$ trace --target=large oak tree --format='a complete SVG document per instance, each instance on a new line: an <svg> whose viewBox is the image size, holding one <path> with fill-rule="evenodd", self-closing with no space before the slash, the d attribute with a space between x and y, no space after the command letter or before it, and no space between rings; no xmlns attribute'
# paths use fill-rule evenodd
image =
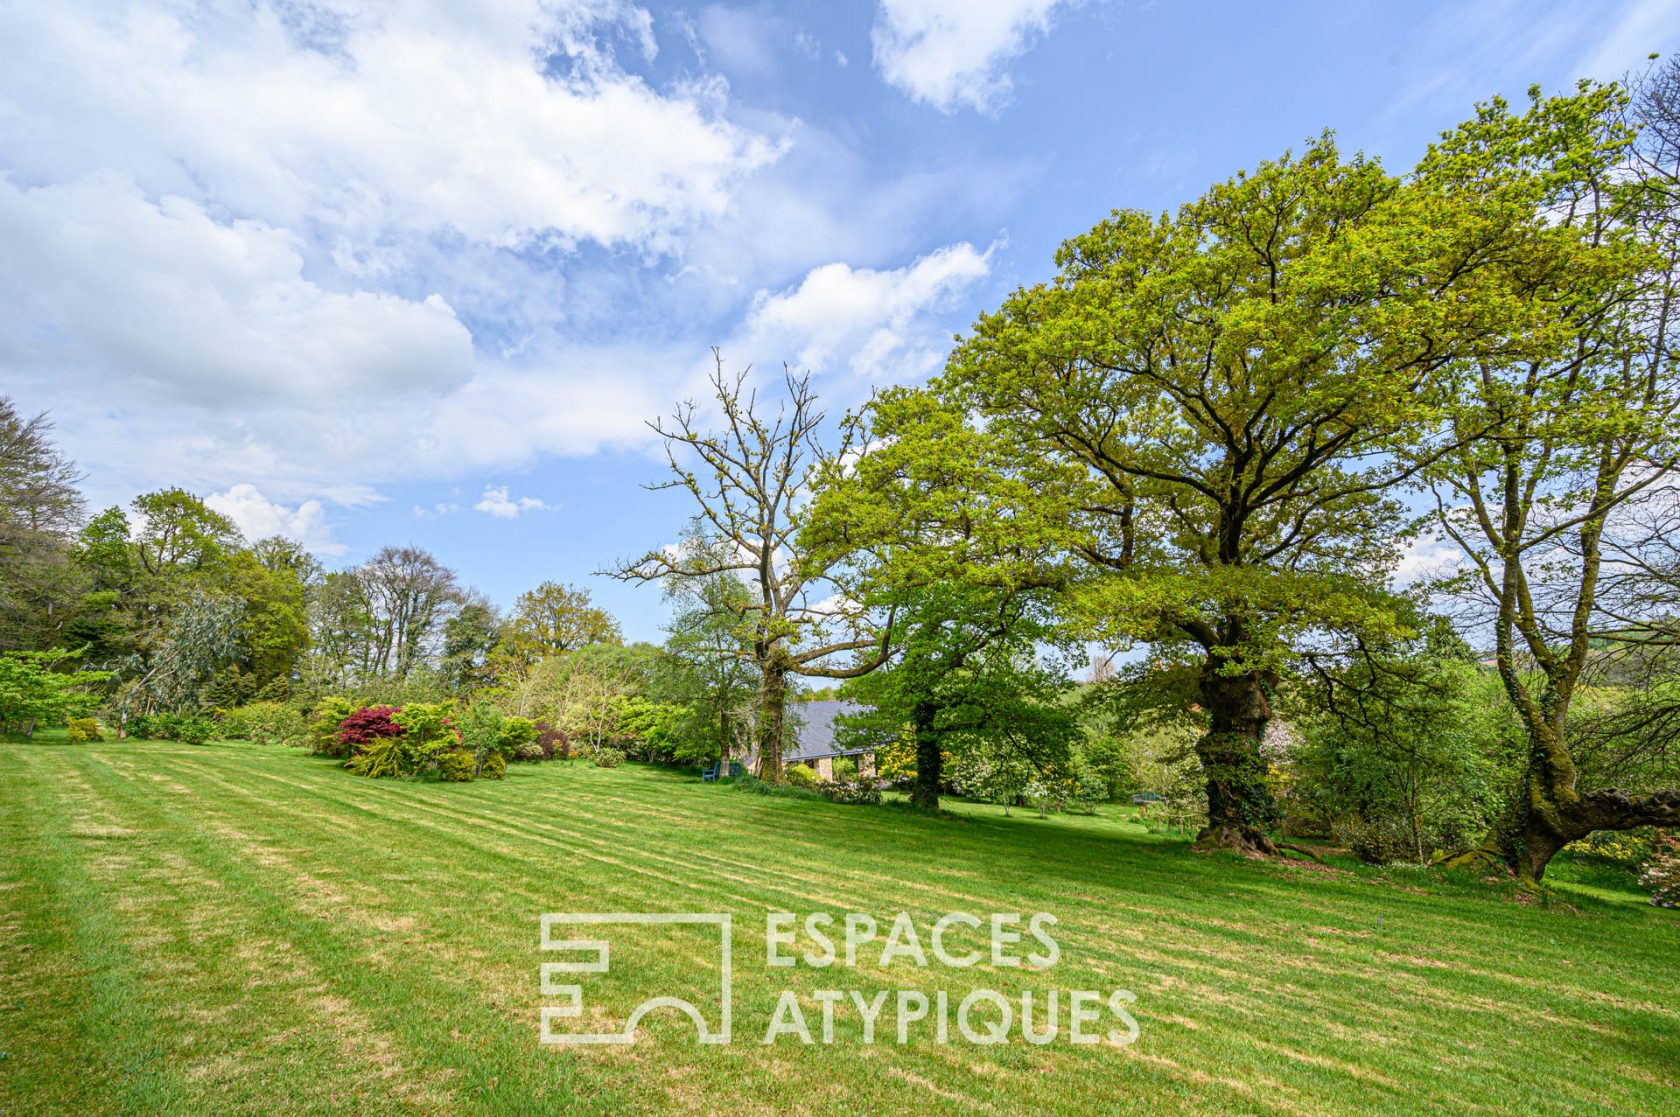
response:
<svg viewBox="0 0 1680 1117"><path fill-rule="evenodd" d="M1570 267L1574 236L1550 228L1523 191L1494 188L1474 200L1414 176L1396 178L1367 157L1344 157L1328 136L1216 186L1172 215L1121 211L1061 247L1056 278L1015 292L959 345L935 389L1002 443L1073 471L1067 547L1088 569L1080 600L1099 638L1149 641L1196 662L1206 730L1196 748L1207 779L1209 818L1203 844L1272 852L1265 830L1276 818L1259 744L1272 713L1271 687L1300 641L1333 630L1385 630L1396 624L1383 591L1403 516L1393 492L1419 465L1395 451L1413 444L1442 398L1443 371L1466 358L1507 359L1553 341L1544 293L1558 270Z"/></svg>

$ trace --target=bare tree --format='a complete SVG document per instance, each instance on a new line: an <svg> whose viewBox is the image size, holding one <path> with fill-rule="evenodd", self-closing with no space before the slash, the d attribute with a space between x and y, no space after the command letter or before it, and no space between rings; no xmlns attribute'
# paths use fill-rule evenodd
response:
<svg viewBox="0 0 1680 1117"><path fill-rule="evenodd" d="M449 616L464 598L455 573L422 548L411 546L396 547L385 546L357 571L372 622L371 674L406 678L431 649Z"/></svg>
<svg viewBox="0 0 1680 1117"><path fill-rule="evenodd" d="M605 573L622 580L640 583L712 578L729 572L740 575L754 592L727 604L743 639L741 649L726 653L748 659L759 673L758 720L759 777L780 782L789 676L848 678L865 674L881 663L887 639L858 604L848 599L830 577L830 563L799 552L796 541L814 470L828 456L817 441L824 414L817 408L808 373L799 377L784 369L785 394L772 420L760 415L756 392L748 387L749 367L732 376L725 373L721 355L714 349L715 369L710 379L723 422L721 431L702 430L695 401L681 403L669 423L658 419L648 424L664 440L671 477L648 488L685 490L697 505L701 530L721 546L654 550Z"/></svg>

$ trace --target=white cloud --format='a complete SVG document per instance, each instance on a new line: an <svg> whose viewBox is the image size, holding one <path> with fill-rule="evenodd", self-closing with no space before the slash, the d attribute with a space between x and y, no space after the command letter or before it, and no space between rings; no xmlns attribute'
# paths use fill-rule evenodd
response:
<svg viewBox="0 0 1680 1117"><path fill-rule="evenodd" d="M1409 587L1421 582L1427 582L1450 576L1458 572L1463 562L1463 555L1457 545L1448 540L1430 536L1420 536L1406 542L1391 578L1399 587Z"/></svg>
<svg viewBox="0 0 1680 1117"><path fill-rule="evenodd" d="M29 5L9 12L0 51L0 143L31 176L61 180L113 164L130 170L147 194L209 195L233 210L287 226L316 220L371 242L393 229L429 233L440 228L496 245L551 238L664 248L694 223L723 213L740 178L777 156L775 144L723 119L723 87L700 82L661 93L619 66L609 46L614 36L632 38L644 57L652 54L651 18L645 10L611 0L554 5L534 1L441 8L403 4L370 14L348 3L205 6L181 0L109 14L80 3Z"/></svg>
<svg viewBox="0 0 1680 1117"><path fill-rule="evenodd" d="M291 233L253 220L219 223L194 202L176 196L148 202L132 184L107 175L62 185L21 189L0 175L0 302L0 361L21 366L121 369L128 380L147 380L154 390L201 405L222 400L248 407L278 400L328 402L380 394L446 389L465 383L472 370L472 340L447 303L435 294L416 301L370 291L331 291L303 277L302 245Z"/></svg>
<svg viewBox="0 0 1680 1117"><path fill-rule="evenodd" d="M697 23L698 33L709 52L709 60L727 72L760 75L772 74L777 68L780 41L786 36L778 20L768 11L714 4L701 9Z"/></svg>
<svg viewBox="0 0 1680 1117"><path fill-rule="evenodd" d="M796 288L782 292L759 291L747 321L747 337L734 347L752 354L779 354L799 368L822 372L843 363L852 372L871 379L912 380L926 375L936 368L949 347L949 332L938 329L935 313L948 308L956 296L989 274L991 249L982 253L966 242L943 247L899 269L873 270L835 262L811 270Z"/></svg>
<svg viewBox="0 0 1680 1117"><path fill-rule="evenodd" d="M1006 66L1030 47L1035 38L1049 31L1056 8L1068 6L1068 0L881 0L871 35L875 62L885 79L914 98L947 113L964 106L987 112L1007 102L1013 87Z"/></svg>
<svg viewBox="0 0 1680 1117"><path fill-rule="evenodd" d="M552 507L539 498L529 497L511 498L508 486L494 486L486 485L482 498L474 505L475 509L497 518L514 519L526 512L545 510Z"/></svg>
<svg viewBox="0 0 1680 1117"><path fill-rule="evenodd" d="M307 500L292 508L270 501L254 485L242 483L233 486L225 492L211 494L204 498L206 506L230 518L248 540L255 541L275 536L283 536L301 543L305 548L318 555L338 556L345 553L346 547L332 538L332 530L320 500Z"/></svg>
<svg viewBox="0 0 1680 1117"><path fill-rule="evenodd" d="M372 11L344 0L169 0L108 10L89 0L8 7L0 26L0 383L32 408L53 410L64 446L90 473L90 499L123 503L137 491L172 484L225 493L259 478L262 498L284 509L368 503L391 481L496 476L552 458L649 445L644 421L695 390L695 361L719 338L745 360L810 359L872 375L929 368L946 344L930 318L987 267L966 244L892 271L853 267L850 262L901 261L921 242L933 207L952 225L1020 186L1011 168L932 163L882 183L849 138L732 104L721 78L686 78L655 86L633 69L656 52L648 13L620 0L434 7L398 0ZM778 23L784 53L799 50L791 29Z"/></svg>

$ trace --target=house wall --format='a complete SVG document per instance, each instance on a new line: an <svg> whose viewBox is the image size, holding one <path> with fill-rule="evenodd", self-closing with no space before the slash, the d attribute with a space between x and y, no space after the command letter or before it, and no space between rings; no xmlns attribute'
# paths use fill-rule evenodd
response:
<svg viewBox="0 0 1680 1117"><path fill-rule="evenodd" d="M833 780L833 762L831 757L822 757L815 761L814 766L820 778L824 780Z"/></svg>

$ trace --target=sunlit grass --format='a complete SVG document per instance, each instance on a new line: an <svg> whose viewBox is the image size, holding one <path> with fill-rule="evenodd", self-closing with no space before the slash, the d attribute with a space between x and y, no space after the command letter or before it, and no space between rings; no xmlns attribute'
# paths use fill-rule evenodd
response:
<svg viewBox="0 0 1680 1117"><path fill-rule="evenodd" d="M451 785L367 781L297 752L235 744L61 743L0 744L0 1113L619 1113L688 1110L725 1113L1346 1113L1671 1112L1680 1080L1680 919L1614 896L1546 909L1420 871L1276 866L1194 854L1173 834L1147 834L1119 808L1080 818L957 803L948 817L737 793L678 772L560 765L514 765L506 782ZM735 1043L703 1048L676 1017L652 1018L645 1039L630 1048L566 1051L538 1044L538 916L547 911L730 911L736 919ZM817 989L1133 989L1142 1038L1131 1047L938 1044L924 1027L907 1043L858 1044L858 1022L842 1008L833 1046L759 1043L782 987L800 991L813 1026ZM923 929L947 910L1052 912L1063 959L1050 971L764 968L764 916L770 910L911 913ZM703 934L614 932L614 972L589 979L588 1004L618 1012L653 990L702 996L716 969Z"/></svg>

